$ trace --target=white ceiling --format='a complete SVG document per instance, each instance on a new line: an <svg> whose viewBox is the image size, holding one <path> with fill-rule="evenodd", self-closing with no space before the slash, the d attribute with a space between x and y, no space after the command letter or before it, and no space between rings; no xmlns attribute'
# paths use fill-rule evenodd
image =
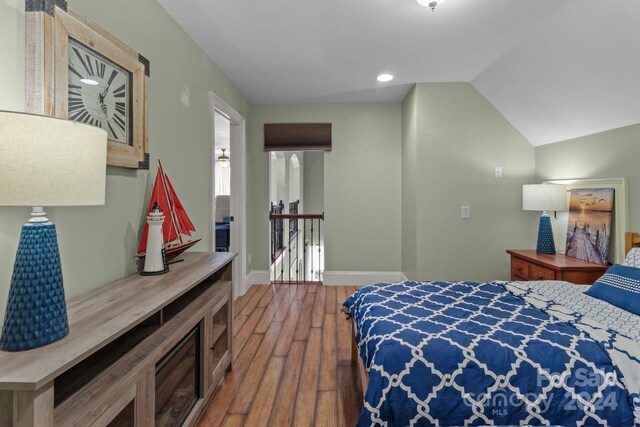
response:
<svg viewBox="0 0 640 427"><path fill-rule="evenodd" d="M238 0L158 0L163 6L254 104L401 101L415 82L470 82L534 145L545 144L640 122L640 0L449 0L432 12L411 0L280 0L260 1ZM378 83L374 77L383 72L394 74L395 78L391 83Z"/></svg>

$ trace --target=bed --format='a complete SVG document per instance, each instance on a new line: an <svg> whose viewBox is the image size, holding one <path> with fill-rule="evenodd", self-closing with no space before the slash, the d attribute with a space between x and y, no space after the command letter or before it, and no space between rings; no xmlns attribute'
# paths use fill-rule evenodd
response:
<svg viewBox="0 0 640 427"><path fill-rule="evenodd" d="M215 248L216 252L228 252L230 245L230 226L231 228L230 220L231 216L230 205L230 195L217 195L215 199L216 200L215 209L215 240L216 246Z"/></svg>
<svg viewBox="0 0 640 427"><path fill-rule="evenodd" d="M640 426L640 315L586 294L591 287L577 286L564 282L407 282L385 283L363 287L345 301L343 310L354 319L354 344L352 356L357 360L365 399L357 426L500 425L585 425ZM599 290L603 284L595 283L593 289Z"/></svg>
<svg viewBox="0 0 640 427"><path fill-rule="evenodd" d="M230 222L224 222L215 224L216 242L216 252L228 252L230 243Z"/></svg>

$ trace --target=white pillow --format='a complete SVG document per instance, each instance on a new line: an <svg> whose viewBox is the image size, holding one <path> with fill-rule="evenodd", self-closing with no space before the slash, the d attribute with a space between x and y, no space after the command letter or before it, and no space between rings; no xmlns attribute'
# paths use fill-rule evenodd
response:
<svg viewBox="0 0 640 427"><path fill-rule="evenodd" d="M622 265L631 267L640 268L640 248L635 248L635 247L631 249L627 255L626 259L622 262Z"/></svg>

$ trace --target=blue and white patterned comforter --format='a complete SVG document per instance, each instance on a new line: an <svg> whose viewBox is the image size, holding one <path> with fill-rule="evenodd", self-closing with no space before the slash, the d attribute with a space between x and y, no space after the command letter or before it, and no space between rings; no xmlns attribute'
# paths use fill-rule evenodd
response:
<svg viewBox="0 0 640 427"><path fill-rule="evenodd" d="M529 289L533 292L568 308L580 315L591 318L606 327L635 340L640 342L640 316L601 300L590 296L585 293L591 286L579 286L563 281L531 281L529 282L512 282L511 284L522 289Z"/></svg>
<svg viewBox="0 0 640 427"><path fill-rule="evenodd" d="M369 375L369 384L357 426L548 425L575 425L640 426L640 343L519 283L504 282L478 283L456 282L404 282L395 284L384 283L361 288L344 303L355 320L358 349Z"/></svg>

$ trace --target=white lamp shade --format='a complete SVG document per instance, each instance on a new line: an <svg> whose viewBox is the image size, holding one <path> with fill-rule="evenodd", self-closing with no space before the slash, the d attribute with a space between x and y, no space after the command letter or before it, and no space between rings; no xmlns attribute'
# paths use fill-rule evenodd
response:
<svg viewBox="0 0 640 427"><path fill-rule="evenodd" d="M0 111L0 205L9 206L61 206L84 205L103 205L105 201L107 135L105 131L99 128L66 120L43 116L12 112Z"/></svg>
<svg viewBox="0 0 640 427"><path fill-rule="evenodd" d="M567 196L565 187L561 185L547 184L538 184L534 185L523 185L523 210L538 211L563 211L567 210Z"/></svg>

